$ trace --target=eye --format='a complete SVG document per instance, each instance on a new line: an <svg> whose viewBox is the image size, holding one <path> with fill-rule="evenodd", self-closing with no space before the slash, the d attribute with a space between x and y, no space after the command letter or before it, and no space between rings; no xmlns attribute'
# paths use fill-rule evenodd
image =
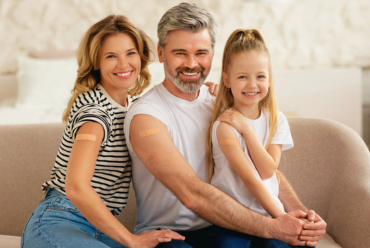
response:
<svg viewBox="0 0 370 248"><path fill-rule="evenodd" d="M137 53L134 51L130 52L129 51L128 55L135 55Z"/></svg>
<svg viewBox="0 0 370 248"><path fill-rule="evenodd" d="M246 76L239 76L238 79L246 79Z"/></svg>
<svg viewBox="0 0 370 248"><path fill-rule="evenodd" d="M260 75L256 77L259 79L262 79L266 77L264 75Z"/></svg>
<svg viewBox="0 0 370 248"><path fill-rule="evenodd" d="M184 55L186 54L182 52L178 52L178 53L175 54L177 55Z"/></svg>
<svg viewBox="0 0 370 248"><path fill-rule="evenodd" d="M109 55L105 58L114 58L116 56L112 55Z"/></svg>

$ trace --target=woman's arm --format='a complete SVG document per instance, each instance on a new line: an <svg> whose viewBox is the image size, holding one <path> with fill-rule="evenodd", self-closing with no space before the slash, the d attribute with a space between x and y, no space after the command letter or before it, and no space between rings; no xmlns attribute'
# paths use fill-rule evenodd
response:
<svg viewBox="0 0 370 248"><path fill-rule="evenodd" d="M267 188L257 174L240 145L236 135L234 131L231 126L226 123L221 122L217 128L216 134L218 142L222 151L228 160L233 169L235 170L242 180L243 182L260 204L273 218L275 218L285 213L275 201L270 193Z"/></svg>
<svg viewBox="0 0 370 248"><path fill-rule="evenodd" d="M261 143L257 135L251 125L247 122L245 118L241 113L236 110L232 110L228 109L218 118L219 121L227 123L235 128L238 132L242 134L246 142L247 147L254 164L262 179L267 179L272 177L276 171L278 167L280 161L282 149L282 145L278 145L274 144L270 145L267 151Z"/></svg>
<svg viewBox="0 0 370 248"><path fill-rule="evenodd" d="M133 235L113 216L100 197L92 187L91 182L94 172L99 150L104 134L103 128L100 124L92 122L87 122L81 126L77 133L68 162L66 180L66 195L77 208L91 224L110 237L126 247L154 247L160 242L167 242L173 239L183 239L183 237L176 233L169 230L157 231L145 233L138 235ZM82 133L93 139L82 139L80 140L76 137L83 137Z"/></svg>

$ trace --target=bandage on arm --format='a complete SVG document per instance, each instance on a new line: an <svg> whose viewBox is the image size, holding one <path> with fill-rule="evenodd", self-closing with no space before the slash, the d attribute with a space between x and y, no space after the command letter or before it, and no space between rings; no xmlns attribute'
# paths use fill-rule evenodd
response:
<svg viewBox="0 0 370 248"><path fill-rule="evenodd" d="M76 141L80 140L89 141L96 141L96 135L92 134L77 134L75 140Z"/></svg>
<svg viewBox="0 0 370 248"><path fill-rule="evenodd" d="M159 134L160 132L160 128L156 127L152 128L150 128L139 132L139 136L142 138L144 138L144 137L156 134Z"/></svg>
<svg viewBox="0 0 370 248"><path fill-rule="evenodd" d="M235 143L235 141L239 142L236 134L230 125L226 123L221 122L217 128L216 135L217 135L217 139L221 149L231 166L237 173L242 180L245 185L257 200L264 209L274 218L279 216L285 214L284 210L280 208L271 195L267 188L262 181L240 145L221 145L225 143L224 139L225 140L233 140L233 142L228 141L227 144Z"/></svg>
<svg viewBox="0 0 370 248"><path fill-rule="evenodd" d="M129 237L131 234L112 214L106 206L100 197L92 187L91 182L93 176L98 155L104 135L103 127L99 123L91 122L87 122L80 127L75 138L67 167L66 185L66 195L88 221L98 229L113 239L122 244L123 244L124 237Z"/></svg>

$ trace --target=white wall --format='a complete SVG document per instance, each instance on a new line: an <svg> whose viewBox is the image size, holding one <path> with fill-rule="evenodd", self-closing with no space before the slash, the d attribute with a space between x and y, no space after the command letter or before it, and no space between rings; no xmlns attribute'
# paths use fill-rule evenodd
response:
<svg viewBox="0 0 370 248"><path fill-rule="evenodd" d="M238 28L255 28L260 30L264 36L271 53L273 70L286 69L348 67L366 68L362 72L363 80L363 89L362 96L364 107L368 106L368 111L364 115L364 138L370 140L370 68L370 51L370 0L364 0L215 0L190 0L208 10L215 18L219 25L214 64L214 69L220 69L223 46L231 32ZM16 60L17 56L37 51L76 50L81 38L86 30L94 23L110 14L121 14L126 16L135 24L142 29L157 43L156 27L160 18L166 10L181 2L180 0L27 0L0 0L0 74L13 73L17 70ZM352 85L358 87L358 81L352 81L349 74L347 85L340 85L341 89Z"/></svg>
<svg viewBox="0 0 370 248"><path fill-rule="evenodd" d="M288 3L280 3L271 4L245 0L195 0L194 2L210 11L214 15L219 26L218 42L216 46L216 59L214 63L215 67L219 67L224 43L232 31L237 28L258 28L265 37L271 52L274 68L330 67L337 66L370 66L370 0L304 0L282 1ZM54 50L75 50L84 32L95 22L112 13L125 15L135 24L140 27L156 42L156 26L160 18L166 10L180 2L180 0L42 0L0 0L0 73L14 72L16 68L16 57L21 54L26 54L31 51Z"/></svg>

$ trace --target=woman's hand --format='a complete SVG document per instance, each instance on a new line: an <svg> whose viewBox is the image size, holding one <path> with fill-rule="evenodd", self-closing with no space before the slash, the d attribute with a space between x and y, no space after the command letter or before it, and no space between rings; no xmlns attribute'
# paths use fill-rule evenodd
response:
<svg viewBox="0 0 370 248"><path fill-rule="evenodd" d="M209 87L209 91L211 95L212 94L214 96L216 96L218 92L219 85L212 82L206 82L203 84Z"/></svg>
<svg viewBox="0 0 370 248"><path fill-rule="evenodd" d="M245 130L245 129L250 127L250 125L246 120L244 116L238 111L234 109L227 109L219 116L217 120L221 122L224 122L230 125L235 128L238 132L242 134L246 133Z"/></svg>
<svg viewBox="0 0 370 248"><path fill-rule="evenodd" d="M132 245L128 246L131 248L152 248L156 247L159 243L165 242L169 242L173 239L180 240L185 240L185 237L171 230L167 229L163 230L156 230L148 232L144 232L140 234L136 235L133 235L132 241Z"/></svg>

